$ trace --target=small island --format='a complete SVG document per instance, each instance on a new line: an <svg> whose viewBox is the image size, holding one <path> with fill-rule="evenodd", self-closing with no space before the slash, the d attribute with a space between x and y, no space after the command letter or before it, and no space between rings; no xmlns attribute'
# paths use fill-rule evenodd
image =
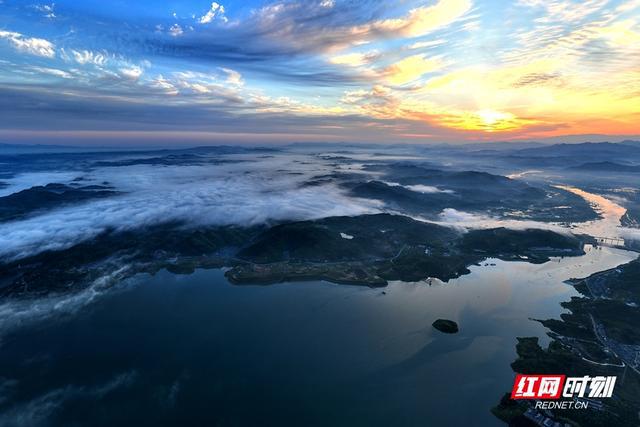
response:
<svg viewBox="0 0 640 427"><path fill-rule="evenodd" d="M441 332L449 334L453 334L459 331L457 323L451 320L443 319L438 319L433 322L432 326Z"/></svg>

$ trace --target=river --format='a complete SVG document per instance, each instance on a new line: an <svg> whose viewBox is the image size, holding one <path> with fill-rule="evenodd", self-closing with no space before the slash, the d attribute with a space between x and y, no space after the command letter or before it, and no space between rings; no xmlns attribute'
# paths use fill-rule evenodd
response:
<svg viewBox="0 0 640 427"><path fill-rule="evenodd" d="M592 236L614 238L621 237L620 218L627 212L625 208L602 196L587 192L581 189L569 186L556 186L556 188L563 189L579 196L586 200L601 217L599 220L582 223L574 224L572 228L575 232L588 234Z"/></svg>

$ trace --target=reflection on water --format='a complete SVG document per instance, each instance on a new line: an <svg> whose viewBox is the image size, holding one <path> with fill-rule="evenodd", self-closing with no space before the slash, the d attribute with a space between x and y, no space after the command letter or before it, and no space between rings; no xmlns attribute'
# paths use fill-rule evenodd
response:
<svg viewBox="0 0 640 427"><path fill-rule="evenodd" d="M587 192L576 187L558 185L557 188L568 191L581 197L591 204L592 208L601 215L601 219L583 223L579 223L572 225L573 230L580 233L586 233L593 236L604 237L620 237L620 219L626 212L625 208L602 196Z"/></svg>
<svg viewBox="0 0 640 427"><path fill-rule="evenodd" d="M526 176L543 172L544 171L538 170L525 170L527 171L523 171L506 175L507 178L514 179L518 179L526 177Z"/></svg>
<svg viewBox="0 0 640 427"><path fill-rule="evenodd" d="M122 291L112 293L73 315L20 328L5 339L0 356L0 378L4 378L0 405L0 424L10 419L29 419L32 426L49 419L54 425L84 424L115 425L129 423L155 425L191 423L233 425L500 425L488 410L510 386L516 336L546 336L543 327L529 318L557 317L562 309L558 303L574 295L574 289L561 281L618 265L634 258L633 253L609 248L591 249L583 257L556 259L541 265L493 260L471 268L471 274L446 283L392 283L384 290L312 282L262 286L235 286L228 284L220 270L200 270L186 277L163 272L153 277L143 276ZM442 316L459 322L460 334L444 335L431 328L431 323Z"/></svg>

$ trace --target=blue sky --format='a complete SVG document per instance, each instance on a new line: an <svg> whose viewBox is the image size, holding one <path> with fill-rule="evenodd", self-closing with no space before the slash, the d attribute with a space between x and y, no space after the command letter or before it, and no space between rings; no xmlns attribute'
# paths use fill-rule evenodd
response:
<svg viewBox="0 0 640 427"><path fill-rule="evenodd" d="M640 1L564 0L473 1L469 0L411 1L220 1L69 1L43 2L0 0L0 138L5 141L153 142L273 142L337 140L404 142L530 139L592 133L630 135L640 134L640 68Z"/></svg>

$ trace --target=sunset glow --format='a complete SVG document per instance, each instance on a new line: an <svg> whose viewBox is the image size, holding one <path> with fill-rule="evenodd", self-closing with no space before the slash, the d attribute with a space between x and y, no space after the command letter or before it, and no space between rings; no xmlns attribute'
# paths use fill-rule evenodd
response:
<svg viewBox="0 0 640 427"><path fill-rule="evenodd" d="M108 141L117 131L137 140L136 133L163 131L202 135L204 139L250 141L283 140L451 141L531 139L584 134L640 135L640 1L521 0L513 2L451 0L364 4L337 0L215 3L196 0L169 3L144 0L131 7L130 2L60 1L46 4L7 0L0 2L0 90L8 111L0 120L0 138L39 140L41 132L54 131L82 139L82 132L93 131Z"/></svg>

